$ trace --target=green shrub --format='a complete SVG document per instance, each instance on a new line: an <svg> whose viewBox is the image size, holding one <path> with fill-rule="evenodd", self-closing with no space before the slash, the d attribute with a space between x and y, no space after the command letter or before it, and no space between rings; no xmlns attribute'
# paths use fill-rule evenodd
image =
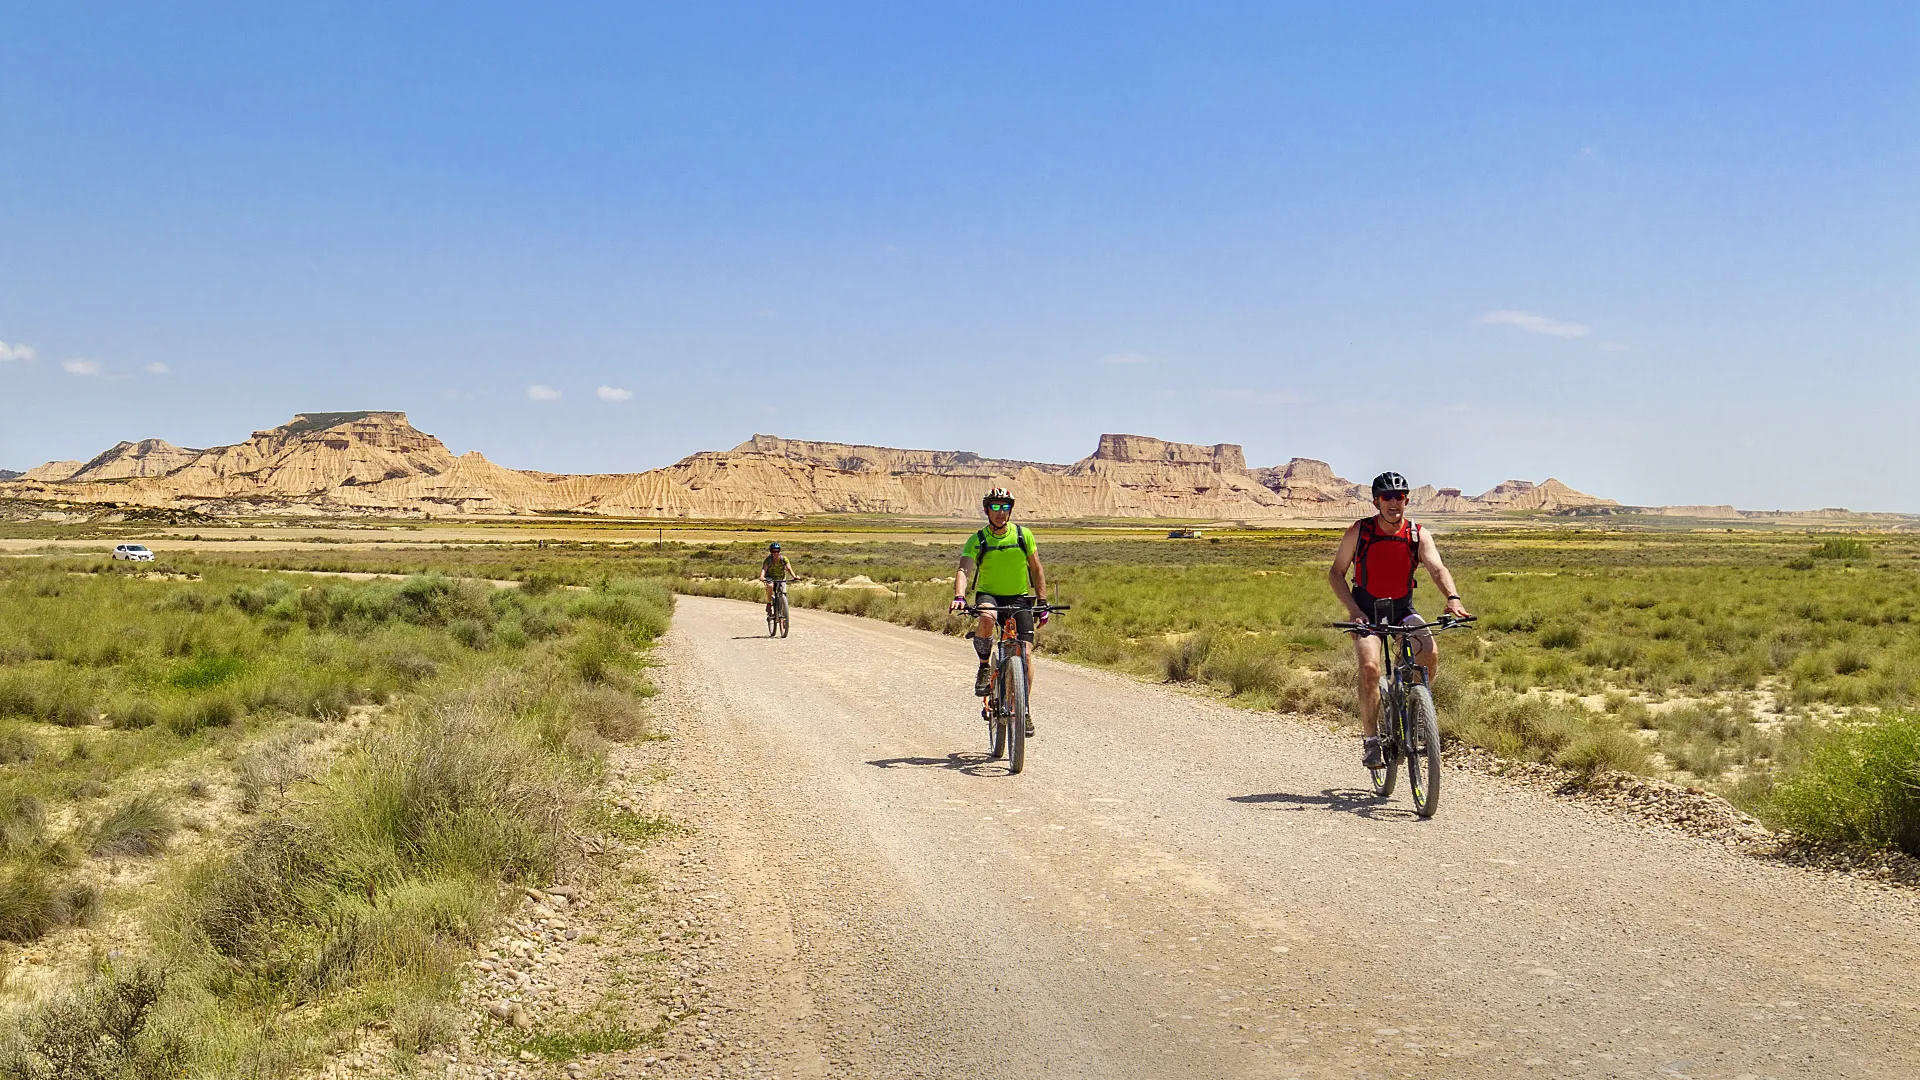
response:
<svg viewBox="0 0 1920 1080"><path fill-rule="evenodd" d="M147 794L133 797L109 810L92 828L88 845L88 853L97 857L157 855L163 850L166 840L177 826L164 804L154 796Z"/></svg>
<svg viewBox="0 0 1920 1080"><path fill-rule="evenodd" d="M191 691L207 690L225 684L246 674L249 665L244 658L230 655L202 655L177 667L167 677L167 684L175 688Z"/></svg>
<svg viewBox="0 0 1920 1080"><path fill-rule="evenodd" d="M7 1080L146 1080L179 1075L188 1053L179 1035L148 1030L167 981L165 973L140 966L125 972L110 971L70 996L34 1008L21 1019L19 1041L0 1055L0 1078Z"/></svg>
<svg viewBox="0 0 1920 1080"><path fill-rule="evenodd" d="M1293 677L1284 657L1271 647L1257 640L1222 642L1216 641L1215 645L1206 651L1199 665L1199 673L1203 678L1222 685L1230 695L1241 696L1254 692L1277 697L1292 683Z"/></svg>
<svg viewBox="0 0 1920 1080"><path fill-rule="evenodd" d="M1562 766L1590 776L1599 772L1609 770L1636 773L1646 771L1650 756L1644 743L1628 731L1612 726L1595 725L1576 735L1555 757L1555 762Z"/></svg>
<svg viewBox="0 0 1920 1080"><path fill-rule="evenodd" d="M1539 642L1544 649L1570 649L1578 646L1582 640L1582 632L1578 626L1564 624L1546 627L1539 632Z"/></svg>
<svg viewBox="0 0 1920 1080"><path fill-rule="evenodd" d="M62 880L51 867L40 861L28 860L0 870L0 940L22 943L36 940L56 927L86 921L98 908L98 896L94 889L86 883Z"/></svg>
<svg viewBox="0 0 1920 1080"><path fill-rule="evenodd" d="M1816 840L1896 848L1920 856L1920 715L1898 711L1864 723L1836 725L1814 737L1800 766L1777 784L1762 813L1771 823Z"/></svg>
<svg viewBox="0 0 1920 1080"><path fill-rule="evenodd" d="M1871 545L1862 539L1851 536L1827 536L1809 552L1810 558L1841 560L1865 560L1871 556Z"/></svg>
<svg viewBox="0 0 1920 1080"><path fill-rule="evenodd" d="M1164 682L1188 682L1197 680L1212 648L1214 639L1211 633L1202 632L1185 635L1160 644L1158 655L1158 667Z"/></svg>

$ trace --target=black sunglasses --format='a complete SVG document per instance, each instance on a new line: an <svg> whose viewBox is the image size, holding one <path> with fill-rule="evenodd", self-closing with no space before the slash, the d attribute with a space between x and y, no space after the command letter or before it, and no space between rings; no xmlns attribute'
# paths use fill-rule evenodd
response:
<svg viewBox="0 0 1920 1080"><path fill-rule="evenodd" d="M1405 492L1383 492L1374 496L1379 499L1390 501L1406 501L1409 497L1409 493Z"/></svg>

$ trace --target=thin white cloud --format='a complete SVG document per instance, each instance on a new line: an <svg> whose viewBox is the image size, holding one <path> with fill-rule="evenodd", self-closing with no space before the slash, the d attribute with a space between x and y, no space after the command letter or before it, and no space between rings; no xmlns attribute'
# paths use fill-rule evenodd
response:
<svg viewBox="0 0 1920 1080"><path fill-rule="evenodd" d="M148 374L158 376L171 374L171 370L169 366L163 362L156 361L144 365L144 369Z"/></svg>
<svg viewBox="0 0 1920 1080"><path fill-rule="evenodd" d="M71 359L62 362L61 366L63 370L72 375L86 377L98 377L103 375L103 368L100 362L80 359Z"/></svg>
<svg viewBox="0 0 1920 1080"><path fill-rule="evenodd" d="M1152 358L1142 353L1134 351L1124 351L1105 355L1100 358L1103 363L1133 365L1151 363Z"/></svg>
<svg viewBox="0 0 1920 1080"><path fill-rule="evenodd" d="M1559 320L1548 316L1517 310L1497 310L1482 314L1474 320L1477 324L1512 326L1532 333L1565 338L1583 337L1592 333L1592 329L1585 325Z"/></svg>
<svg viewBox="0 0 1920 1080"><path fill-rule="evenodd" d="M596 396L603 401L614 402L619 402L631 400L633 396L632 390L603 385L596 388Z"/></svg>
<svg viewBox="0 0 1920 1080"><path fill-rule="evenodd" d="M529 399L535 401L545 401L558 400L563 396L561 391L544 385L536 384L528 387L525 393Z"/></svg>
<svg viewBox="0 0 1920 1080"><path fill-rule="evenodd" d="M37 352L33 347L23 344L10 346L0 340L0 362L21 361L31 362L37 358Z"/></svg>

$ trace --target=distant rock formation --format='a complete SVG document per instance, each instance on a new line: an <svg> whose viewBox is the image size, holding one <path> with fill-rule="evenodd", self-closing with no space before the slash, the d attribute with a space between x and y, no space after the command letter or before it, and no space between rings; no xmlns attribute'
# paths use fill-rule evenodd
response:
<svg viewBox="0 0 1920 1080"><path fill-rule="evenodd" d="M582 513L641 518L774 519L821 514L868 514L947 518L976 516L981 492L998 485L1015 491L1023 516L1034 519L1166 518L1251 521L1357 516L1368 511L1367 489L1336 475L1325 462L1297 457L1284 466L1249 470L1241 446L1173 443L1140 435L1103 434L1093 455L1068 465L985 458L966 451L912 450L756 436L729 451L696 453L666 468L627 474L569 475L507 469L474 452L455 457L439 440L413 427L402 412L306 413L240 443L198 451L153 439L121 443L88 462L54 462L0 483L0 498L160 507L210 514L453 516ZM1413 496L1417 512L1555 511L1616 505L1550 480L1538 485L1512 480L1478 497L1425 486Z"/></svg>
<svg viewBox="0 0 1920 1080"><path fill-rule="evenodd" d="M204 451L178 447L159 439L147 439L136 443L123 441L87 462L68 476L60 478L67 482L81 482L128 479L138 477L163 476L189 463Z"/></svg>
<svg viewBox="0 0 1920 1080"><path fill-rule="evenodd" d="M51 461L28 470L21 477L26 480L56 482L65 480L74 475L85 463L77 461Z"/></svg>

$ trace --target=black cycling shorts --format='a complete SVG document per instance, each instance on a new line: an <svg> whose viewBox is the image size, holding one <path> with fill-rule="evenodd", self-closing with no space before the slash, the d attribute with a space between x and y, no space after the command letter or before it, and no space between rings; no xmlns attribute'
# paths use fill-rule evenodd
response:
<svg viewBox="0 0 1920 1080"><path fill-rule="evenodd" d="M1001 609L1013 609L1019 641L1030 642L1034 641L1034 615L1031 606L1035 598L1027 595L1009 596L977 593L974 602L976 607L983 609L983 613L988 613L987 608L996 612Z"/></svg>
<svg viewBox="0 0 1920 1080"><path fill-rule="evenodd" d="M1409 616L1417 614L1414 608L1411 594L1405 597L1388 599L1377 598L1355 585L1350 590L1355 601L1368 622L1382 621L1376 617L1376 603L1391 604L1391 615L1385 621L1395 624L1403 623Z"/></svg>

